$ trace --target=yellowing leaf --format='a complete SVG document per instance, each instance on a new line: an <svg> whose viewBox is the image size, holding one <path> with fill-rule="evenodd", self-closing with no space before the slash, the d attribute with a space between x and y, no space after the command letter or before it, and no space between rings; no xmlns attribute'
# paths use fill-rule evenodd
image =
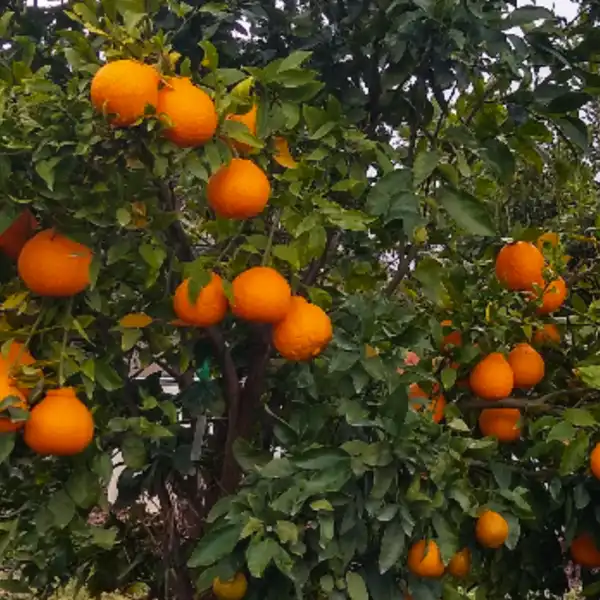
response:
<svg viewBox="0 0 600 600"><path fill-rule="evenodd" d="M487 323L490 323L491 321L491 316L492 304L490 303L488 303L487 307L486 305L485 315L485 319Z"/></svg>
<svg viewBox="0 0 600 600"><path fill-rule="evenodd" d="M246 78L234 86L231 91L232 96L236 97L239 100L245 101L249 99L251 95L255 79L253 76L251 76Z"/></svg>
<svg viewBox="0 0 600 600"><path fill-rule="evenodd" d="M290 152L288 143L285 139L281 137L274 138L275 149L276 147L276 154L272 157L278 164L286 168L297 168L298 164L292 156Z"/></svg>
<svg viewBox="0 0 600 600"><path fill-rule="evenodd" d="M122 318L119 323L121 327L126 328L143 328L149 325L153 320L152 318L144 313L130 313Z"/></svg>
<svg viewBox="0 0 600 600"><path fill-rule="evenodd" d="M26 292L18 292L10 296L4 301L2 305L2 309L7 310L11 310L18 309L26 299L29 293Z"/></svg>
<svg viewBox="0 0 600 600"><path fill-rule="evenodd" d="M378 356L379 352L378 349L373 347L366 343L365 348L365 353L367 358L374 358L372 357Z"/></svg>

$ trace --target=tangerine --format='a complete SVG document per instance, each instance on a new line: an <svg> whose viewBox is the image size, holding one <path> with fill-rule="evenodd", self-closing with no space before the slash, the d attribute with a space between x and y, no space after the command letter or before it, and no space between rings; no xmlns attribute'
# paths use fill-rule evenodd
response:
<svg viewBox="0 0 600 600"><path fill-rule="evenodd" d="M234 219L245 219L253 217L261 213L264 209L271 193L271 185L265 173L255 163L248 159L234 158L228 165L224 165L210 177L207 188L207 195L208 203L219 217Z"/></svg>
<svg viewBox="0 0 600 600"><path fill-rule="evenodd" d="M248 585L246 576L242 573L238 572L231 580L223 581L218 577L213 580L212 590L215 597L219 600L242 600L246 594Z"/></svg>
<svg viewBox="0 0 600 600"><path fill-rule="evenodd" d="M0 376L0 402L2 402L8 397L17 398L11 405L25 410L27 408L27 403L24 394L10 383L9 379L5 376ZM0 416L0 433L7 433L16 431L24 426L25 422L23 421L12 421L8 410L9 406L6 406L0 409L0 415L6 412L7 416Z"/></svg>
<svg viewBox="0 0 600 600"><path fill-rule="evenodd" d="M600 567L600 551L599 551L594 537L588 533L583 533L575 538L572 542L570 547L570 551L573 562L587 568L591 569Z"/></svg>
<svg viewBox="0 0 600 600"><path fill-rule="evenodd" d="M542 305L537 308L537 312L544 315L552 313L558 310L562 305L566 299L568 292L567 284L561 277L549 283L543 291L542 296Z"/></svg>
<svg viewBox="0 0 600 600"><path fill-rule="evenodd" d="M407 564L410 572L420 577L431 578L440 578L444 572L444 565L442 561L439 548L435 541L420 540L412 545L409 550Z"/></svg>
<svg viewBox="0 0 600 600"><path fill-rule="evenodd" d="M475 530L476 538L481 545L487 548L496 549L503 545L508 537L509 531L508 522L498 513L490 510L486 510L479 516Z"/></svg>
<svg viewBox="0 0 600 600"><path fill-rule="evenodd" d="M289 145L286 139L282 137L277 137L274 139L275 153L273 156L273 160L285 168L297 168L298 164L291 154L290 152Z"/></svg>
<svg viewBox="0 0 600 600"><path fill-rule="evenodd" d="M600 443L595 445L595 446L590 455L590 468L593 474L596 479L600 479Z"/></svg>
<svg viewBox="0 0 600 600"><path fill-rule="evenodd" d="M32 236L37 225L37 221L31 212L26 209L20 213L18 217L0 234L0 250L13 260L17 260L20 253L27 240Z"/></svg>
<svg viewBox="0 0 600 600"><path fill-rule="evenodd" d="M190 301L189 294L189 279L184 280L177 288L174 297L173 305L174 311L179 319L187 324L202 327L209 327L218 323L223 320L227 312L228 302L224 291L222 279L217 274L213 273L210 282L201 289L194 304Z"/></svg>
<svg viewBox="0 0 600 600"><path fill-rule="evenodd" d="M258 108L257 104L253 104L250 110L242 114L232 114L227 116L225 119L243 124L253 136L256 136L257 130L257 118ZM229 139L229 143L242 155L251 151L252 147L247 144L234 139Z"/></svg>
<svg viewBox="0 0 600 600"><path fill-rule="evenodd" d="M8 376L10 383L14 383L11 376L11 372L16 368L23 366L29 366L36 362L34 358L23 344L15 340L10 340L6 354L0 352L0 379ZM26 388L18 388L26 397L30 391Z"/></svg>
<svg viewBox="0 0 600 600"><path fill-rule="evenodd" d="M520 438L521 430L518 425L521 415L519 409L513 408L501 408L497 409L485 409L481 411L478 422L481 433L487 437L494 437L500 442L506 443L514 441Z"/></svg>
<svg viewBox="0 0 600 600"><path fill-rule="evenodd" d="M36 453L44 455L67 456L80 453L92 442L94 430L94 422L90 410L77 397L73 388L60 388L49 390L41 401L31 409L30 416L25 425L24 438L25 443Z"/></svg>
<svg viewBox="0 0 600 600"><path fill-rule="evenodd" d="M319 307L306 301L302 296L292 296L288 311L284 318L274 326L272 338L274 346L283 357L291 361L302 361L309 360L319 355L331 341L333 334L331 321L327 314Z"/></svg>
<svg viewBox="0 0 600 600"><path fill-rule="evenodd" d="M514 375L510 365L501 353L497 352L490 354L481 360L474 368L471 372L469 379L469 384L472 391L478 396L487 400L499 400L510 395L514 386Z"/></svg>
<svg viewBox="0 0 600 600"><path fill-rule="evenodd" d="M430 403L426 406L427 412L432 413L432 419L435 423L439 423L443 420L446 403L445 397L440 393L432 398ZM416 399L420 398L429 399L429 396L418 384L414 383L409 386L409 399ZM425 407L422 403L411 403L412 408L417 411L422 411ZM433 394L439 393L439 385L436 384L433 389Z"/></svg>
<svg viewBox="0 0 600 600"><path fill-rule="evenodd" d="M471 567L471 554L469 548L465 548L454 554L449 563L446 571L455 578L463 578L467 576Z"/></svg>
<svg viewBox="0 0 600 600"><path fill-rule="evenodd" d="M508 356L508 362L514 374L514 386L520 388L525 389L530 388L536 385L543 379L545 372L545 364L543 358L533 347L526 343L520 343L513 348Z"/></svg>
<svg viewBox="0 0 600 600"><path fill-rule="evenodd" d="M171 77L166 80L164 85L158 92L157 112L160 118L165 124L164 136L180 148L197 147L203 145L214 136L218 122L217 114L214 103L208 94L198 87L188 77Z"/></svg>
<svg viewBox="0 0 600 600"><path fill-rule="evenodd" d="M98 112L110 115L109 119L111 124L118 127L130 126L144 116L147 106L157 107L158 101L159 73L149 65L131 59L124 59L107 63L98 70L92 79L91 88L91 100L94 107Z"/></svg>
<svg viewBox="0 0 600 600"><path fill-rule="evenodd" d="M518 241L512 244L505 245L500 251L496 259L495 270L497 278L504 286L513 291L524 290L532 291L535 285L543 286L543 279L544 257L538 248L529 242Z"/></svg>
<svg viewBox="0 0 600 600"><path fill-rule="evenodd" d="M447 350L449 346L459 347L462 346L462 334L459 330L454 330L444 336L439 349L443 352ZM452 321L448 320L441 321L441 326L445 328L449 328L453 326Z"/></svg>
<svg viewBox="0 0 600 600"><path fill-rule="evenodd" d="M270 267L258 266L249 269L243 272L232 281L233 294L232 313L238 317L251 321L266 323L275 323L282 320L289 311L291 304L291 288L283 276Z"/></svg>
<svg viewBox="0 0 600 600"><path fill-rule="evenodd" d="M533 340L532 340L535 345L542 346L552 344L559 344L561 340L561 336L560 331L556 325L552 323L547 323L549 324L544 324L542 328L536 330L533 336Z"/></svg>
<svg viewBox="0 0 600 600"><path fill-rule="evenodd" d="M536 245L539 250L543 252L545 247L549 247L553 248L558 246L559 242L559 237L557 233L553 232L546 232L539 237L536 242Z"/></svg>
<svg viewBox="0 0 600 600"><path fill-rule="evenodd" d="M33 292L41 296L58 297L67 297L72 296L84 290L90 283L90 267L92 259L92 251L84 245L74 241L56 232L52 229L47 229L38 233L27 242L20 253L18 261L18 272L25 285Z"/></svg>

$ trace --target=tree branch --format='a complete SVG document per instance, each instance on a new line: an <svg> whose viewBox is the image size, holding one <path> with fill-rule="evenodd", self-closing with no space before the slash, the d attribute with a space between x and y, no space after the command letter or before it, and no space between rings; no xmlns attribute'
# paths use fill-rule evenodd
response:
<svg viewBox="0 0 600 600"><path fill-rule="evenodd" d="M567 396L577 396L595 392L588 388L572 388L574 389L557 391L535 398L519 398L509 397L498 401L476 400L468 401L459 403L461 408L470 409L505 408L516 408L523 409L536 408L551 409L560 408L560 406L552 403L553 400Z"/></svg>
<svg viewBox="0 0 600 600"><path fill-rule="evenodd" d="M313 260L302 280L302 282L305 287L309 287L313 285L318 277L321 271L326 265L335 251L340 240L342 233L341 229L328 234L327 241L324 251L320 258Z"/></svg>
<svg viewBox="0 0 600 600"><path fill-rule="evenodd" d="M180 261L185 262L190 262L194 260L194 255L192 247L179 219L176 219L169 227L169 232L171 233L177 255ZM179 213L181 209L181 205L170 184L162 180L159 184L159 195L164 209L172 212Z"/></svg>
<svg viewBox="0 0 600 600"><path fill-rule="evenodd" d="M388 297L392 296L392 295L410 270L410 265L416 257L418 248L415 244L410 245L406 249L404 238L404 236L400 243L399 252L399 265L397 270L393 277L386 287L384 294Z"/></svg>

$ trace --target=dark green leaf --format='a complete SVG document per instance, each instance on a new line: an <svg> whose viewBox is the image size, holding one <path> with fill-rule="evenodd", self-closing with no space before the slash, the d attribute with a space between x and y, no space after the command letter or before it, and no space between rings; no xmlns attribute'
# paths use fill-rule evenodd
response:
<svg viewBox="0 0 600 600"><path fill-rule="evenodd" d="M379 570L381 574L385 573L397 563L404 552L405 544L405 534L401 525L396 520L386 525L382 539L379 557Z"/></svg>
<svg viewBox="0 0 600 600"><path fill-rule="evenodd" d="M188 562L189 567L194 568L212 565L224 557L232 553L239 540L243 527L239 524L231 524L220 528L211 530L201 537Z"/></svg>
<svg viewBox="0 0 600 600"><path fill-rule="evenodd" d="M458 225L468 233L476 235L487 236L491 236L495 235L494 227L486 206L474 197L463 191L458 191L448 188L444 188L440 193L439 199L441 204Z"/></svg>

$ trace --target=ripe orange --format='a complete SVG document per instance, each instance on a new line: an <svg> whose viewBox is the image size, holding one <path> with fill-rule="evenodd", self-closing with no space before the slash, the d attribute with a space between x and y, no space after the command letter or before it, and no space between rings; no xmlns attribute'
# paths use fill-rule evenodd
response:
<svg viewBox="0 0 600 600"><path fill-rule="evenodd" d="M0 250L13 260L17 260L20 253L27 240L32 236L37 225L37 221L30 211L26 209L2 232L0 232Z"/></svg>
<svg viewBox="0 0 600 600"><path fill-rule="evenodd" d="M595 538L590 533L583 533L575 538L572 542L570 547L570 551L573 562L587 568L596 568L600 567L600 552L596 544Z"/></svg>
<svg viewBox="0 0 600 600"><path fill-rule="evenodd" d="M534 334L532 342L536 345L541 346L552 344L559 344L561 340L561 336L560 332L558 328L555 324L549 323L548 324L544 324L542 329L537 329Z"/></svg>
<svg viewBox="0 0 600 600"><path fill-rule="evenodd" d="M454 554L447 567L447 572L454 577L459 578L463 578L467 576L471 567L471 554L469 548L465 548Z"/></svg>
<svg viewBox="0 0 600 600"><path fill-rule="evenodd" d="M595 446L590 455L590 468L593 474L596 479L600 479L600 443L595 445Z"/></svg>
<svg viewBox="0 0 600 600"><path fill-rule="evenodd" d="M432 420L439 424L444 417L444 411L446 404L445 397L440 393L434 396L431 401L426 407L420 403L412 403L411 405L414 410L419 411L423 410L425 407L428 412L432 413ZM422 398L429 399L429 396L418 384L414 383L409 386L409 399L415 399ZM434 394L439 393L439 384L432 389Z"/></svg>
<svg viewBox="0 0 600 600"><path fill-rule="evenodd" d="M275 153L273 156L273 160L285 168L297 168L298 164L291 154L290 152L289 145L286 139L282 137L277 137L274 139Z"/></svg>
<svg viewBox="0 0 600 600"><path fill-rule="evenodd" d="M60 388L48 391L42 400L31 410L30 417L25 424L24 441L34 452L45 455L66 456L72 455L82 452L92 442L94 430L94 421L90 411L76 396L73 388Z"/></svg>
<svg viewBox="0 0 600 600"><path fill-rule="evenodd" d="M440 350L443 352L447 350L449 346L459 347L462 346L462 335L460 331L455 330L444 336L441 343ZM445 328L453 327L452 321L448 320L441 321L441 326Z"/></svg>
<svg viewBox="0 0 600 600"><path fill-rule="evenodd" d="M194 85L190 79L185 77L172 77L167 79L164 86L159 90L158 95L157 113L166 126L164 133L165 137L181 148L195 147L203 145L213 137L217 128L218 118L214 103L208 94L198 87Z"/></svg>
<svg viewBox="0 0 600 600"><path fill-rule="evenodd" d="M247 579L243 573L237 572L232 580L222 581L218 578L214 578L212 589L214 596L219 600L242 600L246 594L248 585L247 583Z"/></svg>
<svg viewBox="0 0 600 600"><path fill-rule="evenodd" d="M549 314L558 310L565 301L568 294L568 289L566 283L562 278L558 278L550 283L544 290L542 296L542 305L537 310L538 314Z"/></svg>
<svg viewBox="0 0 600 600"><path fill-rule="evenodd" d="M35 363L35 359L24 346L22 343L15 340L12 340L9 345L7 354L5 355L0 352L0 380L7 377L11 383L14 383L11 376L11 372L12 370L21 366L27 366ZM26 396L28 395L29 391L27 388L20 388L21 393Z"/></svg>
<svg viewBox="0 0 600 600"><path fill-rule="evenodd" d="M521 430L518 425L521 414L518 408L500 408L498 409L485 409L481 411L478 422L481 433L487 437L493 437L504 443L515 441L520 438Z"/></svg>
<svg viewBox="0 0 600 600"><path fill-rule="evenodd" d="M202 327L209 327L218 323L223 320L227 312L228 306L228 302L224 292L222 280L218 275L213 273L210 281L200 292L197 297L195 304L191 303L189 297L189 279L184 280L177 288L174 297L174 311L179 319L187 324Z"/></svg>
<svg viewBox="0 0 600 600"><path fill-rule="evenodd" d="M9 379L4 374L0 378L0 402L11 395L19 399L12 405L22 409L27 409L27 403L24 394L15 387L11 385ZM11 421L8 407L0 409L0 433L6 433L16 431L24 426L25 422L21 421L15 422Z"/></svg>
<svg viewBox="0 0 600 600"><path fill-rule="evenodd" d="M291 301L289 309L285 317L274 326L272 338L274 346L283 357L292 361L305 361L318 356L325 348L331 340L333 335L331 320L321 308L308 302L300 296L293 296Z"/></svg>
<svg viewBox="0 0 600 600"><path fill-rule="evenodd" d="M258 107L255 103L248 112L241 114L234 114L226 116L226 120L238 122L246 126L250 133L255 136L257 131L257 117ZM239 153L243 154L249 152L252 148L247 144L230 138L229 142Z"/></svg>
<svg viewBox="0 0 600 600"><path fill-rule="evenodd" d="M499 513L489 510L485 510L479 517L476 526L475 532L477 541L483 546L487 548L498 548L503 545L508 536L509 530L508 523Z"/></svg>
<svg viewBox="0 0 600 600"><path fill-rule="evenodd" d="M440 578L444 572L444 565L441 559L440 551L438 545L433 541L420 540L412 545L409 550L407 564L410 572L420 577L431 578Z"/></svg>
<svg viewBox="0 0 600 600"><path fill-rule="evenodd" d="M501 249L497 257L495 267L496 275L498 279L504 286L513 291L522 290L533 290L534 284L543 286L543 278L544 258L541 252L533 244L526 242L520 241L513 244L508 244Z"/></svg>
<svg viewBox="0 0 600 600"><path fill-rule="evenodd" d="M265 173L253 162L247 159L234 158L229 164L222 167L210 177L207 188L207 195L208 203L219 217L234 219L245 219L253 217L261 213L267 204L271 191L270 183Z"/></svg>
<svg viewBox="0 0 600 600"><path fill-rule="evenodd" d="M125 59L113 61L102 66L93 77L91 85L91 100L94 107L97 111L111 116L110 121L112 125L120 127L129 126L144 116L147 105L156 107L158 103L159 74L153 67L134 60Z"/></svg>
<svg viewBox="0 0 600 600"><path fill-rule="evenodd" d="M535 386L543 379L545 372L545 364L541 355L532 347L526 343L522 343L515 346L508 355L508 362L514 374L514 387L525 389Z"/></svg>
<svg viewBox="0 0 600 600"><path fill-rule="evenodd" d="M506 397L510 395L514 386L514 376L511 368L509 364L501 353L498 352L490 354L481 360L470 373L469 382L472 391L478 396L487 400L498 400Z"/></svg>
<svg viewBox="0 0 600 600"><path fill-rule="evenodd" d="M92 251L84 245L76 242L56 232L52 229L47 229L37 234L26 243L19 256L18 263L18 272L25 285L33 292L42 296L57 297L67 297L72 296L84 290L90 283L90 267L92 259Z"/></svg>
<svg viewBox="0 0 600 600"><path fill-rule="evenodd" d="M540 251L544 252L543 251L545 247L551 247L553 248L559 245L559 237L557 233L553 232L548 232L541 235L537 240L536 245Z"/></svg>
<svg viewBox="0 0 600 600"><path fill-rule="evenodd" d="M260 266L251 268L243 272L234 279L232 284L233 294L232 312L239 317L251 321L266 323L275 323L282 320L289 311L291 304L291 289L285 278L272 268Z"/></svg>

